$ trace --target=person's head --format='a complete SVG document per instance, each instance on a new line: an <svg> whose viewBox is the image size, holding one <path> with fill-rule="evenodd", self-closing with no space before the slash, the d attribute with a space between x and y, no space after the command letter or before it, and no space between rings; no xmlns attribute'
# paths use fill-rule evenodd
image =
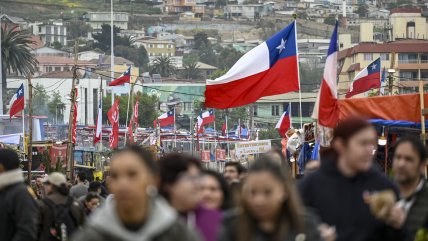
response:
<svg viewBox="0 0 428 241"><path fill-rule="evenodd" d="M37 187L42 187L43 185L43 178L41 176L37 176L39 177L36 177L35 183Z"/></svg>
<svg viewBox="0 0 428 241"><path fill-rule="evenodd" d="M205 170L203 174L202 182L202 204L207 207L213 209L226 210L231 207L231 200L232 198L228 183L221 174L215 171L209 170Z"/></svg>
<svg viewBox="0 0 428 241"><path fill-rule="evenodd" d="M166 155L160 159L159 163L160 169L160 192L178 212L187 212L192 210L197 207L201 200L200 184L201 178L201 165L199 160L194 157L178 153L172 153Z"/></svg>
<svg viewBox="0 0 428 241"><path fill-rule="evenodd" d="M77 175L77 181L80 182L85 182L85 181L87 178L86 173L82 172L79 172Z"/></svg>
<svg viewBox="0 0 428 241"><path fill-rule="evenodd" d="M337 125L333 132L333 138L331 142L331 147L334 151L339 164L346 167L351 173L358 173L368 171L372 165L374 150L376 150L377 144L377 134L374 128L367 120L355 117L349 118L342 121Z"/></svg>
<svg viewBox="0 0 428 241"><path fill-rule="evenodd" d="M92 192L100 194L101 192L101 184L99 182L95 181L90 183L88 188L88 192Z"/></svg>
<svg viewBox="0 0 428 241"><path fill-rule="evenodd" d="M87 208L92 211L96 209L100 204L100 197L95 193L88 193L86 196L84 204L85 204L86 208Z"/></svg>
<svg viewBox="0 0 428 241"><path fill-rule="evenodd" d="M43 181L44 186L44 190L47 195L53 194L54 193L58 193L64 196L68 196L69 190L67 186L67 181L65 175L59 172L54 172L49 174L47 178Z"/></svg>
<svg viewBox="0 0 428 241"><path fill-rule="evenodd" d="M5 172L20 168L19 167L20 161L17 153L14 151L10 149L0 149L0 174L4 172Z"/></svg>
<svg viewBox="0 0 428 241"><path fill-rule="evenodd" d="M406 136L399 139L395 146L394 150L393 159L393 167L394 177L397 183L401 185L411 184L419 180L424 171L426 164L427 154L426 149L423 143L416 137L410 136Z"/></svg>
<svg viewBox="0 0 428 241"><path fill-rule="evenodd" d="M224 176L226 180L230 183L234 182L235 181L239 181L242 174L245 172L245 168L238 162L228 162L225 164L224 171Z"/></svg>
<svg viewBox="0 0 428 241"><path fill-rule="evenodd" d="M100 182L101 181L99 177L95 177L95 181Z"/></svg>
<svg viewBox="0 0 428 241"><path fill-rule="evenodd" d="M150 151L138 146L131 145L114 151L111 158L110 167L109 191L113 194L117 207L121 210L131 211L140 208L146 208L149 202L151 196L151 192L156 186L156 180L158 173L158 168Z"/></svg>
<svg viewBox="0 0 428 241"><path fill-rule="evenodd" d="M275 224L275 228L271 233L279 239L276 235L280 235L286 229L292 229L301 231L302 226L302 222L300 217L301 213L301 207L299 203L298 196L292 179L287 170L269 155L263 155L252 164L249 170L245 181L242 187L242 202L243 212L240 218L240 228L242 235L237 235L241 238L238 240L249 240L253 232L252 227L256 226L263 222L271 222Z"/></svg>
<svg viewBox="0 0 428 241"><path fill-rule="evenodd" d="M319 160L311 160L306 163L305 168L304 175L307 176L313 173L320 168L321 164Z"/></svg>
<svg viewBox="0 0 428 241"><path fill-rule="evenodd" d="M286 158L285 156L280 149L276 148L274 148L267 152L266 154L272 157L273 160L275 160L282 165L285 165L286 163Z"/></svg>

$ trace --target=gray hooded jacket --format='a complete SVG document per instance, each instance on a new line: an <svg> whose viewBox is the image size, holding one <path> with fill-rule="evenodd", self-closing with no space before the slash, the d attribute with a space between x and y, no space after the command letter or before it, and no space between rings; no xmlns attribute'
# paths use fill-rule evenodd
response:
<svg viewBox="0 0 428 241"><path fill-rule="evenodd" d="M169 241L173 240L178 241L200 241L199 237L194 233L187 229L185 225L178 220L178 214L168 205L164 199L158 197L153 200L148 218L142 227L138 231L133 231L126 229L117 214L114 199L107 199L104 205L99 209L90 217L88 222L83 229L77 232L71 239L71 241L142 241Z"/></svg>

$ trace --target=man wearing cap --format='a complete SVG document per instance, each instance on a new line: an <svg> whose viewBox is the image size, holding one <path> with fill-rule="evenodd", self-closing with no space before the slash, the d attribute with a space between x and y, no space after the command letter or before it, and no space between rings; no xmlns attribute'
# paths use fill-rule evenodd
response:
<svg viewBox="0 0 428 241"><path fill-rule="evenodd" d="M55 221L54 211L59 210L59 208L64 207L68 208L70 216L73 221L70 226L67 226L68 236L79 227L83 224L85 216L83 210L78 201L76 201L73 197L69 196L69 191L67 185L67 181L65 175L61 173L57 172L52 172L44 181L44 188L46 196L40 203L40 225L39 240L50 240L51 234L51 229Z"/></svg>
<svg viewBox="0 0 428 241"><path fill-rule="evenodd" d="M19 168L20 161L16 152L8 149L0 149L0 230L0 240L23 241L31 241L36 240L37 234L37 223L38 211L36 202L30 194L24 182L24 178L22 172Z"/></svg>

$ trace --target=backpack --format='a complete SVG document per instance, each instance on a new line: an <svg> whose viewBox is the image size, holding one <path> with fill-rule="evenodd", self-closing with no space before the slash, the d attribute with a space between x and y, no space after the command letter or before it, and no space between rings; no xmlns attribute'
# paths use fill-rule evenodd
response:
<svg viewBox="0 0 428 241"><path fill-rule="evenodd" d="M49 233L48 237L49 237L48 241L67 241L68 239L75 230L77 230L78 226L76 219L73 216L71 212L71 208L75 200L71 197L68 197L66 204L55 204L52 200L45 198L41 201L48 207L51 213L51 219L52 221L49 228Z"/></svg>

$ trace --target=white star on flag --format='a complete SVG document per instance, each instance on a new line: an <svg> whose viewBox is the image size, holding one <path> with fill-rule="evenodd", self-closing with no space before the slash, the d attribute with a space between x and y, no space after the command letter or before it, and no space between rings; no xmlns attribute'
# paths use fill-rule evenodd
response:
<svg viewBox="0 0 428 241"><path fill-rule="evenodd" d="M372 70L375 70L377 65L375 64L372 65Z"/></svg>
<svg viewBox="0 0 428 241"><path fill-rule="evenodd" d="M275 48L279 50L279 53L281 53L283 49L285 49L286 40L285 42L284 39L281 39L281 44Z"/></svg>

